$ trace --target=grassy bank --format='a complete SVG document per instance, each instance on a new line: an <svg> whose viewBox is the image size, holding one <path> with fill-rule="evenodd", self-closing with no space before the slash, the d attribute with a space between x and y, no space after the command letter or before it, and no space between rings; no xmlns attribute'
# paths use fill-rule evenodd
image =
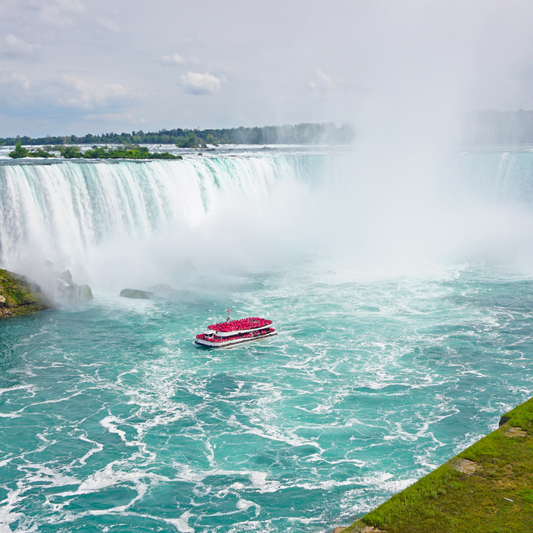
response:
<svg viewBox="0 0 533 533"><path fill-rule="evenodd" d="M504 415L502 421L508 420L501 427L462 452L457 456L383 504L343 531L343 533L384 531L391 533L521 533L533 531L533 398Z"/></svg>

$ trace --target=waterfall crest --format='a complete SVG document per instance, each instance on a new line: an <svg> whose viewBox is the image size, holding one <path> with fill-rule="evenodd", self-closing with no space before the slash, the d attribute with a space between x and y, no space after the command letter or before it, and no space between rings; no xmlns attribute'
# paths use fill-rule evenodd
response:
<svg viewBox="0 0 533 533"><path fill-rule="evenodd" d="M54 164L5 165L0 167L0 228L1 262L6 265L16 263L23 250L32 249L34 254L55 260L66 257L79 257L113 237L146 238L159 232L178 231L180 227L193 227L201 223L223 198L233 195L237 195L256 200L267 197L275 182L282 179L298 179L313 164L296 157L226 157L188 159L183 161L121 162L65 162Z"/></svg>

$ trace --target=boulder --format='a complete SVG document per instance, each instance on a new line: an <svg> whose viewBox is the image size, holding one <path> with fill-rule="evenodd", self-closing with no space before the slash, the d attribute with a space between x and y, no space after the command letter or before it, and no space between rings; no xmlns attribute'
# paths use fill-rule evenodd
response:
<svg viewBox="0 0 533 533"><path fill-rule="evenodd" d="M67 269L59 274L58 278L64 281L68 284L72 284L72 275L70 271L70 270Z"/></svg>
<svg viewBox="0 0 533 533"><path fill-rule="evenodd" d="M510 421L510 418L505 416L501 416L500 420L499 421L499 427L500 427L509 421Z"/></svg>
<svg viewBox="0 0 533 533"><path fill-rule="evenodd" d="M153 293L152 292L133 289L125 289L120 292L120 296L122 297L134 299L149 299L153 297Z"/></svg>
<svg viewBox="0 0 533 533"><path fill-rule="evenodd" d="M86 285L77 285L76 288L78 296L78 298L83 300L84 301L92 300L94 298L90 286Z"/></svg>
<svg viewBox="0 0 533 533"><path fill-rule="evenodd" d="M73 278L71 273L68 269L60 273L55 271L53 274L52 284L53 290L53 299L60 308L64 306L71 307L75 307L88 301L93 299L93 295L91 289L88 285L78 285L73 282Z"/></svg>
<svg viewBox="0 0 533 533"><path fill-rule="evenodd" d="M65 303L70 306L76 306L87 302L93 299L93 295L91 289L88 285L64 284L66 285L58 287L58 293L61 300Z"/></svg>

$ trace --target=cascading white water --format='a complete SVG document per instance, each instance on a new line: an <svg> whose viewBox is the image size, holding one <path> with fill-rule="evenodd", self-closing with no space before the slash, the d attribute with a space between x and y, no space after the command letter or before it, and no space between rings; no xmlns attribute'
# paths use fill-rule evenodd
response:
<svg viewBox="0 0 533 533"><path fill-rule="evenodd" d="M190 158L182 161L120 162L64 162L53 164L4 165L0 167L0 235L1 265L19 269L24 263L48 260L63 265L85 262L100 247L126 241L130 243L166 235L178 236L197 226L222 203L230 198L241 197L250 202L257 202L266 199L277 181L298 179L317 172L321 165L316 163L320 156L296 157L257 157Z"/></svg>
<svg viewBox="0 0 533 533"><path fill-rule="evenodd" d="M181 263L189 261L203 265L270 269L273 257L326 247L325 255L335 260L335 252L351 254L350 258L369 265L387 262L395 267L405 258L421 254L450 257L467 253L484 254L490 246L498 252L515 238L514 248L523 248L521 242L528 237L533 201L533 154L528 152L466 153L454 159L451 182L432 186L430 175L410 182L407 172L376 182L371 170L358 167L356 158L330 154L287 155L274 152L269 154L192 157L181 161L121 162L60 162L49 164L11 164L0 166L0 266L36 276L35 268L50 259L58 269L74 269L78 280L95 284L113 277L119 285L133 272L139 274L130 283L160 282ZM499 244L493 228L505 223ZM518 223L509 222L509 208ZM415 189L424 183L424 195ZM443 208L442 191L447 195ZM399 182L406 175L407 185Z"/></svg>
<svg viewBox="0 0 533 533"><path fill-rule="evenodd" d="M462 154L455 162L454 171L478 193L486 197L498 201L517 202L529 208L533 208L533 153L529 151L518 152L502 151L492 151L490 152L474 152Z"/></svg>

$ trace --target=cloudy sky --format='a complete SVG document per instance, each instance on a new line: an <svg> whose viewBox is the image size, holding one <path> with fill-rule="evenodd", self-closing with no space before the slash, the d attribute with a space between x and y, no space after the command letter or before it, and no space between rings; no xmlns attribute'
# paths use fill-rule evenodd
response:
<svg viewBox="0 0 533 533"><path fill-rule="evenodd" d="M119 131L248 126L308 122L364 123L386 115L388 122L405 121L407 117L436 121L474 109L533 109L533 3L526 0L333 0L329 2L313 0L239 0L187 2L175 0L0 0L0 136L97 133Z"/></svg>

